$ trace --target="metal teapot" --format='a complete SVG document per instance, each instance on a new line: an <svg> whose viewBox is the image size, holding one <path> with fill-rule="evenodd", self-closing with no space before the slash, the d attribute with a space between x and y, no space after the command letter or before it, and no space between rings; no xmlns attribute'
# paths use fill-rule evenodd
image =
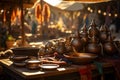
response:
<svg viewBox="0 0 120 80"><path fill-rule="evenodd" d="M75 31L75 36L73 38L71 42L72 47L74 47L75 48L77 52L79 52L83 51L83 43L81 39L80 40L80 36L79 29L76 33Z"/></svg>

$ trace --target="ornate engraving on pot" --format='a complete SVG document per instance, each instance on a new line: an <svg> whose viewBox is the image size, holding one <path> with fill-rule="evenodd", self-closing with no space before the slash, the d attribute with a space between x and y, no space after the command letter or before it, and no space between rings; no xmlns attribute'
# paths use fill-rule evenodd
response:
<svg viewBox="0 0 120 80"><path fill-rule="evenodd" d="M86 24L84 24L84 25L81 29L80 33L81 37L81 39L83 42L84 48L88 43L88 38L89 40L88 36Z"/></svg>
<svg viewBox="0 0 120 80"><path fill-rule="evenodd" d="M93 37L94 34L96 37L99 37L99 33L100 33L97 27L96 28L95 20L93 19L88 30L89 36L92 37Z"/></svg>

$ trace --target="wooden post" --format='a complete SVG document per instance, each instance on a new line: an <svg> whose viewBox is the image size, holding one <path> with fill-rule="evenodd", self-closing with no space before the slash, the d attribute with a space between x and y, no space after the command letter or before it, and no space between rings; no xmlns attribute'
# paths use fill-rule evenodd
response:
<svg viewBox="0 0 120 80"><path fill-rule="evenodd" d="M22 46L25 46L25 35L24 24L24 20L23 7L23 0L21 0L21 21L22 31L21 36L22 34Z"/></svg>
<svg viewBox="0 0 120 80"><path fill-rule="evenodd" d="M40 0L41 10L41 14L40 12L41 16L41 28L43 26L42 22L42 18L43 14L42 15L43 5L43 0Z"/></svg>

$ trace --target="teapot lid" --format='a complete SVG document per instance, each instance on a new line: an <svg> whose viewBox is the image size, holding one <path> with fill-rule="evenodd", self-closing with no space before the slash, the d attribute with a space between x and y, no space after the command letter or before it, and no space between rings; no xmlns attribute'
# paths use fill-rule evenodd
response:
<svg viewBox="0 0 120 80"><path fill-rule="evenodd" d="M105 24L101 26L100 29L101 32L108 32L109 30L106 24Z"/></svg>
<svg viewBox="0 0 120 80"><path fill-rule="evenodd" d="M92 19L90 26L96 27L95 20L96 19Z"/></svg>

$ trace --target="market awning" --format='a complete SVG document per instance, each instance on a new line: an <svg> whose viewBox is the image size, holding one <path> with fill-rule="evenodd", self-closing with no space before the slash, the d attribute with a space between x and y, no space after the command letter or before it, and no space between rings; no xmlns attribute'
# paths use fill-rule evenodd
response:
<svg viewBox="0 0 120 80"><path fill-rule="evenodd" d="M88 3L86 4L93 3L98 3L112 1L110 0L62 0L65 1L79 1L81 3Z"/></svg>
<svg viewBox="0 0 120 80"><path fill-rule="evenodd" d="M72 11L76 11L81 10L85 7L84 6L82 3L78 2L74 2L62 1L61 3L55 6L55 7L59 8L63 10Z"/></svg>
<svg viewBox="0 0 120 80"><path fill-rule="evenodd" d="M56 5L52 5L52 4L53 3L48 0L42 0L44 1L52 6L56 7L62 10L71 11L78 11L84 9L84 4L92 4L97 3L108 2L112 0L58 0L59 2L60 3ZM52 0L54 1L56 0Z"/></svg>

